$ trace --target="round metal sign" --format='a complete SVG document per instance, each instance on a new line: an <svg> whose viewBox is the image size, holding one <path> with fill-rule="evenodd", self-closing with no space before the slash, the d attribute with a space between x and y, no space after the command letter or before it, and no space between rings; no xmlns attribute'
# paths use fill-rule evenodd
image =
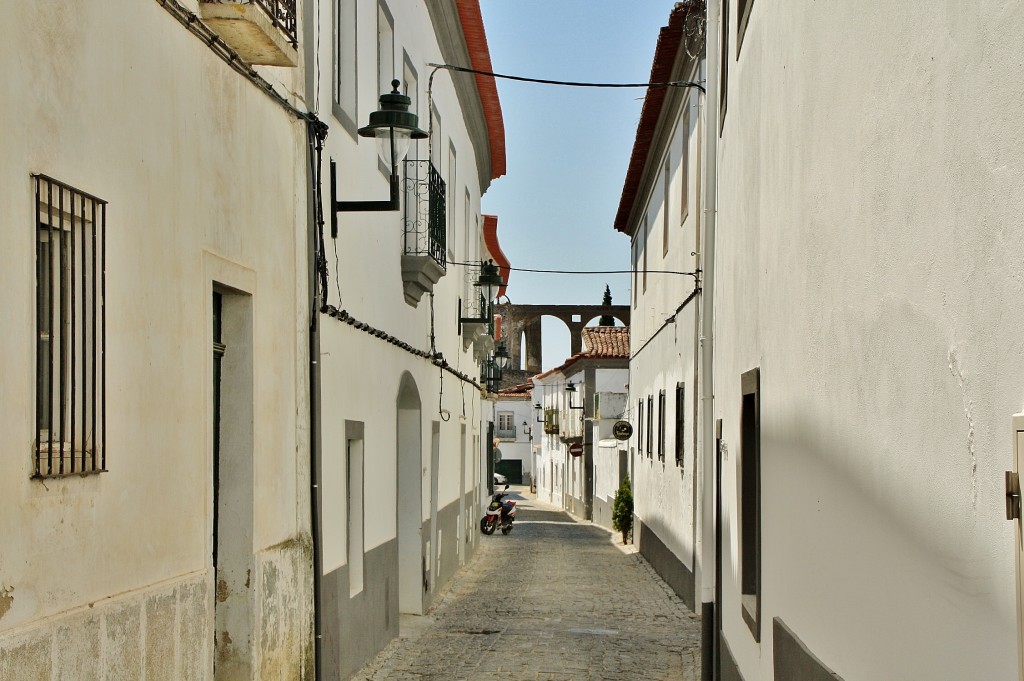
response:
<svg viewBox="0 0 1024 681"><path fill-rule="evenodd" d="M575 442L570 445L568 449L569 455L576 457L583 455L584 451L583 443Z"/></svg>
<svg viewBox="0 0 1024 681"><path fill-rule="evenodd" d="M613 425L612 431L613 435L616 439L622 441L627 440L633 435L633 428L628 421L620 420Z"/></svg>

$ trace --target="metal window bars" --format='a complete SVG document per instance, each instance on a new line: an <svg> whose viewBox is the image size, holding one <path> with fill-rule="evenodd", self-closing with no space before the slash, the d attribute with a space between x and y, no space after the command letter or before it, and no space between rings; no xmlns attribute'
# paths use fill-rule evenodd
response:
<svg viewBox="0 0 1024 681"><path fill-rule="evenodd" d="M281 30L293 47L297 47L297 25L296 0L254 0L255 4L265 12L271 20L274 26Z"/></svg>
<svg viewBox="0 0 1024 681"><path fill-rule="evenodd" d="M429 255L442 269L446 268L446 205L445 201L446 187L444 179L429 160L406 160L404 184L405 197L403 219L403 247L405 255Z"/></svg>
<svg viewBox="0 0 1024 681"><path fill-rule="evenodd" d="M36 318L37 322L36 391L36 433L33 476L38 478L99 472L106 469L105 448L105 222L107 202L44 175L34 175L36 206Z"/></svg>

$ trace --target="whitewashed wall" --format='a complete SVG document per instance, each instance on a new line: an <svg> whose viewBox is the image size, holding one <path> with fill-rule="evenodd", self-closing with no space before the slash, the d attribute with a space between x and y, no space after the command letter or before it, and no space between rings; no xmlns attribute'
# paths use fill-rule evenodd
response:
<svg viewBox="0 0 1024 681"><path fill-rule="evenodd" d="M532 444L536 438L543 434L543 423L537 423L532 401L525 399L503 400L499 399L494 402L494 420L497 428L498 414L504 412L510 412L514 415L512 420L515 427L515 437L511 439L501 439L499 446L502 456L502 460L522 460L523 483L528 484L534 473L535 464Z"/></svg>
<svg viewBox="0 0 1024 681"><path fill-rule="evenodd" d="M346 419L362 422L366 427L365 510L365 548L368 552L396 538L397 478L396 401L403 372L412 377L421 406L421 520L430 520L434 512L459 503L460 496L474 491L482 476L480 455L483 439L481 420L489 417L490 406L482 406L478 390L420 358L335 320L323 316L322 358L324 408L332 415L323 424L324 466L334 477L324 480L324 495L344 499L344 446L342 428ZM331 280L328 303L348 311L354 317L423 350L431 350L431 308L433 304L434 346L454 368L477 378L478 366L457 335L458 299L463 293L466 268L452 264L434 289L434 299L425 294L415 308L404 301L400 258L404 244L400 212L339 214L339 237L326 245ZM478 163L490 163L485 150L475 149L464 113L448 71L437 72L430 98L442 121L431 140L441 161L437 168L448 182L449 210L449 258L459 263L479 258L481 182ZM385 199L388 195L388 184L377 157L376 142L351 135L334 112L333 42L328 22L320 44L320 110L330 129L324 156L338 160L338 200ZM425 3L410 0L389 0L386 5L394 20L394 77L404 81L403 64L406 54L418 75L418 86L412 93L422 130L429 127L428 91L429 63L445 62ZM377 0L357 0L357 126L367 125L369 113L378 107L377 50ZM324 526L325 572L346 565L346 510L337 502L337 523ZM439 455L435 472L431 454L432 422L439 424ZM428 159L429 145L425 139L410 151L409 158ZM457 149L454 178L449 168L449 144ZM459 558L453 555L429 557L448 565ZM330 3L320 7L326 19L334 14ZM466 427L466 449L461 448L461 427ZM439 551L436 535L430 540L433 553ZM431 499L436 478L437 496ZM467 192L469 219L465 218Z"/></svg>
<svg viewBox="0 0 1024 681"><path fill-rule="evenodd" d="M697 393L695 362L698 299L677 312L680 305L692 294L696 280L691 276L659 273L654 271L693 272L697 269L701 223L698 174L702 110L700 94L689 89L675 108L667 105L654 142L631 223L635 229L631 247L635 272L630 337L631 352L627 417L635 431L629 442L635 514L640 522L661 541L688 570L694 571L695 511L694 498L696 426L695 397ZM657 443L659 391L665 390L665 461L658 461L657 445L651 446L652 456L647 458L647 397L653 397L654 414L651 431ZM676 427L675 422L676 384L685 383L684 457L681 466L675 462ZM641 422L637 403L642 399L644 414ZM638 450L642 430L643 451Z"/></svg>
<svg viewBox="0 0 1024 681"><path fill-rule="evenodd" d="M254 638L256 672L273 679L282 667L301 668L309 639L308 453L299 430L304 419L303 331L305 236L305 167L304 126L227 66L155 1L122 4L38 2L8 6L0 30L0 71L5 84L0 113L5 128L0 159L0 198L6 221L0 233L0 280L6 292L1 308L6 330L0 337L0 375L4 376L5 406L0 415L0 534L5 540L0 556L0 678L69 678L210 678L213 662L211 296L214 281L234 287L252 306L252 480L257 498L251 523ZM44 173L108 201L106 225L106 473L41 482L30 479L34 437L36 208L30 173ZM295 69L262 69L281 92L300 91L302 81ZM53 656L49 641L64 625L81 634L74 646L56 639Z"/></svg>
<svg viewBox="0 0 1024 681"><path fill-rule="evenodd" d="M819 659L845 679L1009 679L1017 677L1013 526L1004 519L1003 471L1011 468L1010 416L1024 408L1024 361L1020 348L1024 195L1022 169L1020 40L1024 33L1024 7L992 0L954 7L919 1L894 4L881 13L852 4L757 1L738 58L730 57L728 105L720 149L715 405L729 453L724 472L727 536L723 610L728 643L746 681L772 679L772 617L781 617ZM737 603L736 464L739 451L740 374L757 366L761 371L763 630L759 645L741 620Z"/></svg>

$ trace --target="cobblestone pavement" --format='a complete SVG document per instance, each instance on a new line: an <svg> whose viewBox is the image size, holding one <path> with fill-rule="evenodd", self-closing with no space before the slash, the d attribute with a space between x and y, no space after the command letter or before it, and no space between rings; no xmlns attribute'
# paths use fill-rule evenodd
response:
<svg viewBox="0 0 1024 681"><path fill-rule="evenodd" d="M569 680L698 679L700 668L700 621L636 552L615 545L620 539L600 527L574 521L568 514L540 501L513 494L519 508L514 529L510 535L479 536L481 544L473 560L456 575L439 604L424 617L402 616L402 634L353 678L363 680Z"/></svg>

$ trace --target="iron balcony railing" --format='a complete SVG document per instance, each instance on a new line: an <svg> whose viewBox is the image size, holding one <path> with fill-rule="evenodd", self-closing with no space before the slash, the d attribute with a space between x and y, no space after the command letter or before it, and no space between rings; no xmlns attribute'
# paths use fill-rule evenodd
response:
<svg viewBox="0 0 1024 681"><path fill-rule="evenodd" d="M444 180L430 161L422 160L405 160L404 190L406 195L403 220L404 236L404 255L428 255L443 269L446 265L445 251L446 247L446 186Z"/></svg>
<svg viewBox="0 0 1024 681"><path fill-rule="evenodd" d="M287 38L293 47L297 47L296 0L254 0L255 4L261 8L271 19L274 26L278 27Z"/></svg>

